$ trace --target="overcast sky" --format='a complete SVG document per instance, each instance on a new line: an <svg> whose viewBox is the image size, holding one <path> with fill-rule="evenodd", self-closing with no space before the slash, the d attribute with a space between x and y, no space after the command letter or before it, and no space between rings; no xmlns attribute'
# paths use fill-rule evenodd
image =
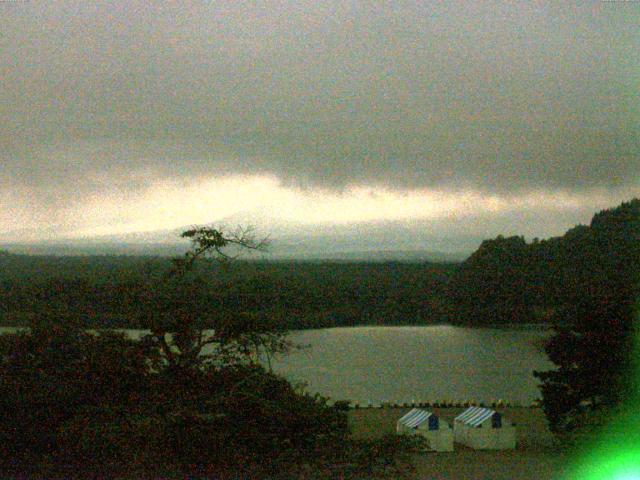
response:
<svg viewBox="0 0 640 480"><path fill-rule="evenodd" d="M539 210L540 223L529 227L542 238L589 219L594 211L640 195L640 2L617 1L571 2L341 2L327 0L263 2L0 2L0 233L40 227L51 235L90 234L167 228L211 221L243 211L260 210L286 220L319 223L441 218L486 218Z"/></svg>

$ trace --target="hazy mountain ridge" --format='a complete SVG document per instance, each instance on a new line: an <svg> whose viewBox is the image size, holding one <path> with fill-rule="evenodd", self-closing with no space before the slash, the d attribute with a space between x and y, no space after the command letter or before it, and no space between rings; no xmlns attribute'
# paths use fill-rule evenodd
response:
<svg viewBox="0 0 640 480"><path fill-rule="evenodd" d="M469 255L465 252L449 252L418 250L349 250L329 251L311 250L302 245L292 249L285 245L272 244L268 252L262 253L245 253L243 258L261 260L310 260L363 261L419 261L458 262L463 260ZM184 254L189 246L185 243L176 243L172 244L162 243L78 243L71 244L59 243L24 244L0 244L0 250L5 250L11 253L33 255L76 256L111 255L171 257Z"/></svg>
<svg viewBox="0 0 640 480"><path fill-rule="evenodd" d="M427 222L364 222L346 225L335 224L315 225L284 220L265 212L250 211L223 218L206 224L232 232L240 227L251 227L257 238L269 238L269 250L264 253L249 253L247 258L304 260L325 259L345 260L462 261L481 243L482 237L464 237L446 238L427 233L432 230ZM0 247L14 253L68 255L147 255L170 256L183 254L190 245L188 241L180 238L180 234L194 225L186 225L179 228L75 238L35 241L21 241L14 235L0 235Z"/></svg>
<svg viewBox="0 0 640 480"><path fill-rule="evenodd" d="M493 217L493 223L490 227L488 219L481 215L465 216L448 216L429 220L375 221L344 224L311 224L290 221L269 210L253 208L207 223L230 232L239 227L252 226L258 238L267 237L270 241L269 253L248 255L251 258L280 259L393 260L414 260L461 261L478 248L482 241L500 234L544 238L563 233L577 223L569 216L561 218L555 223L550 222L545 232L533 228L547 212L532 211L515 217L507 212ZM179 235L194 224L169 229L71 238L72 233L64 231L16 231L0 235L0 247L16 253L68 255L147 255L172 256L184 253L190 244Z"/></svg>

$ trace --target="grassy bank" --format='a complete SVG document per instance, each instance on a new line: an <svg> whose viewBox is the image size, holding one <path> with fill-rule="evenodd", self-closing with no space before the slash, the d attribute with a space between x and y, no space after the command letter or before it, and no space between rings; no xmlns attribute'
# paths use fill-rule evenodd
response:
<svg viewBox="0 0 640 480"><path fill-rule="evenodd" d="M454 452L415 454L416 472L416 480L436 479L511 480L515 479L532 480L555 480L562 477L566 464L566 458L554 445L554 439L547 427L543 412L538 408L513 408L498 409L508 419L516 424L518 437L516 450L506 451L478 451L456 444ZM385 434L395 432L396 420L409 410L408 408L373 408L352 410L349 414L350 425L354 436L361 438L377 438ZM436 408L430 409L452 425L453 418L464 410L460 408Z"/></svg>

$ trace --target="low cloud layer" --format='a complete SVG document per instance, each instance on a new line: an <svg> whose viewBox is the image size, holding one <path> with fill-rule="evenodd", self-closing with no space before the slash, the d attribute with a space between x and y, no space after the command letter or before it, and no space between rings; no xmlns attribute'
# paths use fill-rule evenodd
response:
<svg viewBox="0 0 640 480"><path fill-rule="evenodd" d="M404 190L466 191L509 198L542 191L575 194L632 192L640 190L640 100L637 89L640 4L629 2L550 3L397 2L385 7L329 0L324 2L197 2L174 3L122 2L97 5L92 2L5 2L0 5L0 220L26 209L26 222L62 221L64 209L116 197L122 202L167 180L188 185L210 178L239 175L269 175L294 188L340 191L353 186Z"/></svg>

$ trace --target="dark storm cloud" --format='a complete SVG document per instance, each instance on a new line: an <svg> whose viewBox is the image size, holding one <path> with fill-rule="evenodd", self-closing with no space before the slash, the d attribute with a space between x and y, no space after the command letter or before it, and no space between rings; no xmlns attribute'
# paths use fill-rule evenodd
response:
<svg viewBox="0 0 640 480"><path fill-rule="evenodd" d="M3 2L0 6L0 146L0 186L43 196L50 204L107 192L137 190L166 175L174 178L231 173L273 173L288 183L337 188L350 184L382 185L398 189L432 187L512 193L538 189L573 191L603 188L638 186L640 129L637 54L640 44L637 32L640 4L629 2L558 3L430 2L394 2L390 5L327 1L323 2L95 3Z"/></svg>

